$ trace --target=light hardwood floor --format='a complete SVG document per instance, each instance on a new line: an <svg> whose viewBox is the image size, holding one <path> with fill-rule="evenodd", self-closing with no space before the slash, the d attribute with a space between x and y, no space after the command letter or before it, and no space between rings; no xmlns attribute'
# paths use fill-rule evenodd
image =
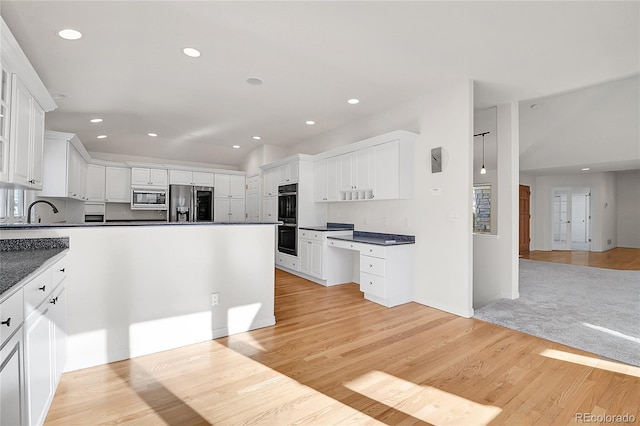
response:
<svg viewBox="0 0 640 426"><path fill-rule="evenodd" d="M603 268L622 270L640 270L640 249L632 248L616 248L603 252L573 251L534 251L522 254L521 258L558 263L562 263Z"/></svg>
<svg viewBox="0 0 640 426"><path fill-rule="evenodd" d="M465 319L412 302L389 309L364 300L355 283L326 288L278 270L276 274L276 326L147 356L64 374L47 419L47 425L139 424L204 425L264 424L269 425L300 424L442 424L465 425L501 424L514 425L559 425L576 423L578 413L597 415L630 415L640 422L640 368L599 359L595 355L474 319Z"/></svg>

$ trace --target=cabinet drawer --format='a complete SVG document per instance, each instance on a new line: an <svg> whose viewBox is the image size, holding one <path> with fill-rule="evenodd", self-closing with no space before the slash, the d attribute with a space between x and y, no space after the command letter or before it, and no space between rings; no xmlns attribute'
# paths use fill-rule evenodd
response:
<svg viewBox="0 0 640 426"><path fill-rule="evenodd" d="M361 247L360 251L361 255L371 256L380 258L384 258L386 254L385 251L385 247L383 246L374 245L370 244L362 244Z"/></svg>
<svg viewBox="0 0 640 426"><path fill-rule="evenodd" d="M299 265L297 257L295 257L291 256L278 253L276 255L276 264L290 269L293 270L298 271L299 269Z"/></svg>
<svg viewBox="0 0 640 426"><path fill-rule="evenodd" d="M0 320L3 324L0 324L0 346L20 327L24 319L23 302L23 291L19 290L0 305Z"/></svg>
<svg viewBox="0 0 640 426"><path fill-rule="evenodd" d="M385 259L369 256L360 255L360 271L375 275L385 277Z"/></svg>
<svg viewBox="0 0 640 426"><path fill-rule="evenodd" d="M375 275L370 274L365 272L360 272L360 290L366 294L368 294L382 298L386 297L385 284L386 278Z"/></svg>
<svg viewBox="0 0 640 426"><path fill-rule="evenodd" d="M25 316L28 316L34 309L40 305L51 292L54 289L51 281L51 267L44 272L32 280L24 286L24 294Z"/></svg>
<svg viewBox="0 0 640 426"><path fill-rule="evenodd" d="M333 247L349 249L354 250L360 250L360 248L361 244L353 242L342 240L340 240L328 239L328 246Z"/></svg>
<svg viewBox="0 0 640 426"><path fill-rule="evenodd" d="M323 233L318 231L303 230L299 230L299 238L302 238L315 241L322 241L323 239Z"/></svg>
<svg viewBox="0 0 640 426"><path fill-rule="evenodd" d="M66 278L66 257L64 257L51 267L51 287L52 289L56 286Z"/></svg>

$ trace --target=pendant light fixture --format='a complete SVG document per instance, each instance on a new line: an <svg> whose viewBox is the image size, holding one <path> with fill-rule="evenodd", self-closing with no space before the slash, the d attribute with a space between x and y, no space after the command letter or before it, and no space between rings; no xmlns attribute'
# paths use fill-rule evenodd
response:
<svg viewBox="0 0 640 426"><path fill-rule="evenodd" d="M484 175L485 173L486 175L487 171L485 167L485 135L491 133L489 132L485 132L474 135L474 137L478 136L482 136L482 166L480 170L480 174Z"/></svg>

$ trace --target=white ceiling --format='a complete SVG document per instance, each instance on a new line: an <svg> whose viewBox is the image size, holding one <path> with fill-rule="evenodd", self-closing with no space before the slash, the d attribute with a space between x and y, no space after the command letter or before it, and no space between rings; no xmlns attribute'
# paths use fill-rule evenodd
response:
<svg viewBox="0 0 640 426"><path fill-rule="evenodd" d="M420 96L431 81L447 76L466 77L476 80L476 107L481 108L507 101L537 98L640 73L639 44L639 1L536 2L326 1L319 2L109 1L2 1L0 12L51 94L63 94L57 109L47 115L47 129L77 133L89 151L238 166L249 151L261 143L288 147ZM85 35L78 41L64 41L55 34L62 28L75 28ZM198 60L184 56L180 50L189 45L203 52ZM265 83L255 87L245 82L255 76ZM360 98L358 106L347 105L347 99ZM94 117L104 118L103 124L88 123ZM305 120L316 120L316 126L306 126ZM160 134L156 139L147 136L148 131ZM95 139L98 134L107 134L107 139ZM262 141L251 140L253 135L261 135Z"/></svg>

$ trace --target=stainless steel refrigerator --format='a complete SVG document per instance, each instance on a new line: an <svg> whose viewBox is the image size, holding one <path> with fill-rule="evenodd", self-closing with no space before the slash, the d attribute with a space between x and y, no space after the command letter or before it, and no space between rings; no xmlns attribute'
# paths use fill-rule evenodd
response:
<svg viewBox="0 0 640 426"><path fill-rule="evenodd" d="M169 222L213 222L214 218L213 212L214 206L214 187L207 187L183 185L170 185L169 190Z"/></svg>

